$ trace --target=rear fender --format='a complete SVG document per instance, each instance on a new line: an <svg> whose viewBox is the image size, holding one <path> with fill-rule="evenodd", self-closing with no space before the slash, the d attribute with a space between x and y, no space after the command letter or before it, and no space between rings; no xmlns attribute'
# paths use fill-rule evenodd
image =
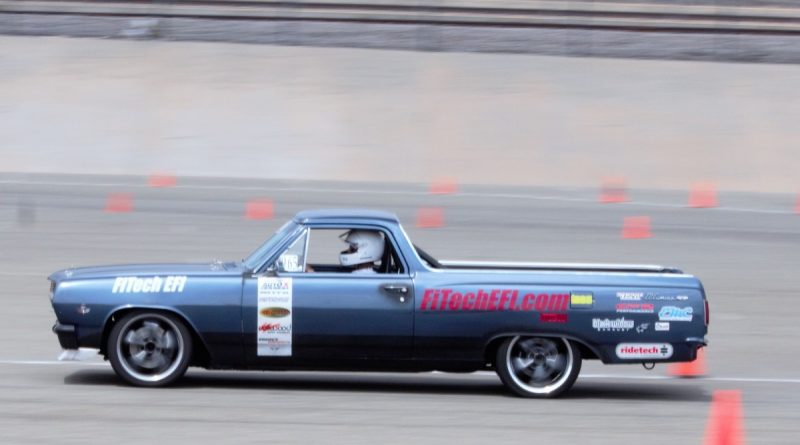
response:
<svg viewBox="0 0 800 445"><path fill-rule="evenodd" d="M500 345L505 339L520 336L536 337L555 338L561 338L569 340L577 344L582 348L582 352L588 352L588 354L582 354L584 359L590 359L597 358L602 360L603 356L597 347L588 343L584 340L571 335L567 335L560 333L549 333L518 331L514 331L497 334L489 338L485 343L485 358L488 363L493 363L495 358L496 352Z"/></svg>

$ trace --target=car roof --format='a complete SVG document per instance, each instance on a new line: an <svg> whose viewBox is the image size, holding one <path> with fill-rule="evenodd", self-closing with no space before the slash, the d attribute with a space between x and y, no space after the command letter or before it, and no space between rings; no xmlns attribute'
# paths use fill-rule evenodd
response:
<svg viewBox="0 0 800 445"><path fill-rule="evenodd" d="M350 221L355 222L362 222L365 220L379 220L388 222L399 223L397 216L392 213L383 211L364 209L319 209L315 210L308 210L299 212L293 218L295 222L300 223L328 222L335 223L346 222Z"/></svg>

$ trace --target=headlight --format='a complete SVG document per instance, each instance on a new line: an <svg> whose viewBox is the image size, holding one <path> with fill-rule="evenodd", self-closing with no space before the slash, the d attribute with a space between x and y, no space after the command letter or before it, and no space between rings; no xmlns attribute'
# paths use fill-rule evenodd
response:
<svg viewBox="0 0 800 445"><path fill-rule="evenodd" d="M53 301L55 289L56 289L56 282L52 280L50 280L49 299L50 297L51 302Z"/></svg>

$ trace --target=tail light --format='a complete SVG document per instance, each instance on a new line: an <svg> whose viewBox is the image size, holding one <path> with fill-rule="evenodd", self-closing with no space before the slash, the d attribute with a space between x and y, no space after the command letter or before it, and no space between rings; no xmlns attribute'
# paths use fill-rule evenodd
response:
<svg viewBox="0 0 800 445"><path fill-rule="evenodd" d="M708 300L706 298L704 301L704 317L705 325L708 326L710 321L709 308Z"/></svg>

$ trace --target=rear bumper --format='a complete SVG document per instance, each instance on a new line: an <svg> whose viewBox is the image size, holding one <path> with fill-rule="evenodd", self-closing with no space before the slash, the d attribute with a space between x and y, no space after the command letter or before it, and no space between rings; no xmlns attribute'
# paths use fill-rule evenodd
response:
<svg viewBox="0 0 800 445"><path fill-rule="evenodd" d="M52 329L57 336L60 344L63 349L79 349L76 329L75 325L67 325L56 322Z"/></svg>

